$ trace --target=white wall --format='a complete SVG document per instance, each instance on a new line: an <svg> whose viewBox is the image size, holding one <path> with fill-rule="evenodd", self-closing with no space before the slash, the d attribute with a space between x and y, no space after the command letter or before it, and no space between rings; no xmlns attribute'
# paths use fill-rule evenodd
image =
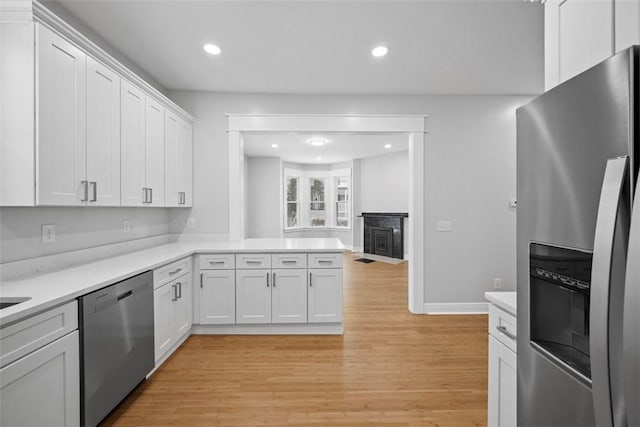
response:
<svg viewBox="0 0 640 427"><path fill-rule="evenodd" d="M360 181L361 185L360 193L361 209L356 213L367 212L408 212L409 202L409 164L408 151L403 151L361 159ZM408 243L412 233L408 228L408 222L405 218L404 223L405 230L404 239L404 255L408 256ZM363 230L363 218L358 218L357 224L359 229ZM362 236L354 246L360 248L364 245Z"/></svg>
<svg viewBox="0 0 640 427"><path fill-rule="evenodd" d="M306 114L429 114L425 154L425 242L425 300L430 303L482 302L484 291L493 289L493 279L500 276L504 281L503 290L515 290L515 245L516 219L515 210L508 208L508 199L516 195L516 133L515 108L531 100L531 96L345 96L248 94L171 91L169 96L197 118L194 128L194 198L197 202L190 214L196 221L196 228L186 232L228 234L228 176L227 113ZM185 213L170 212L170 231L180 233L186 218ZM453 232L438 233L435 226L438 220L452 220Z"/></svg>
<svg viewBox="0 0 640 427"><path fill-rule="evenodd" d="M281 215L282 211L281 203L282 179L282 163L279 157L247 157L245 164L247 173L246 190L247 199L245 204L247 224L246 232L248 238L274 238L281 237L282 231Z"/></svg>
<svg viewBox="0 0 640 427"><path fill-rule="evenodd" d="M403 151L361 159L361 212L408 212L409 199L408 151Z"/></svg>
<svg viewBox="0 0 640 427"><path fill-rule="evenodd" d="M153 208L41 207L6 208L0 208L0 263L8 262L78 250L154 236L168 234L168 209ZM57 237L55 243L45 244L41 242L41 224L56 224ZM123 220L130 220L130 232L124 233L123 228Z"/></svg>

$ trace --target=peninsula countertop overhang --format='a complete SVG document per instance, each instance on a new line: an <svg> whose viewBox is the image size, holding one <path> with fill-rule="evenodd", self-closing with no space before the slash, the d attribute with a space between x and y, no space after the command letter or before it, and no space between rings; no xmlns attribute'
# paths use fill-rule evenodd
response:
<svg viewBox="0 0 640 427"><path fill-rule="evenodd" d="M275 238L273 239L248 239L236 242L217 242L203 241L166 244L64 269L59 271L0 282L0 296L6 298L27 297L31 299L19 304L0 310L0 328L99 289L140 273L157 268L193 254L228 253L331 253L342 252L346 249L339 239L333 238Z"/></svg>

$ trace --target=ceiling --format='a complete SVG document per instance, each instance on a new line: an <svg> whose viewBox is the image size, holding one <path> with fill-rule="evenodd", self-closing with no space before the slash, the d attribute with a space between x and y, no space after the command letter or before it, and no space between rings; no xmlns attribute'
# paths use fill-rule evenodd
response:
<svg viewBox="0 0 640 427"><path fill-rule="evenodd" d="M537 94L543 92L543 7L540 3L517 0L412 0L273 1L219 0L57 0L53 5L64 9L168 89L239 92L331 94ZM389 54L383 58L373 58L369 51L378 44L389 46ZM207 55L203 50L204 43L215 43L223 49L220 56Z"/></svg>
<svg viewBox="0 0 640 427"><path fill-rule="evenodd" d="M408 135L404 134L328 134L324 135L295 133L282 134L264 133L243 133L245 155L249 157L279 157L284 161L305 164L331 164L401 151L408 151ZM312 146L308 140L313 137L321 137L327 139L327 144L322 146ZM385 148L384 144L391 144L391 148ZM272 147L272 144L278 144L277 148Z"/></svg>

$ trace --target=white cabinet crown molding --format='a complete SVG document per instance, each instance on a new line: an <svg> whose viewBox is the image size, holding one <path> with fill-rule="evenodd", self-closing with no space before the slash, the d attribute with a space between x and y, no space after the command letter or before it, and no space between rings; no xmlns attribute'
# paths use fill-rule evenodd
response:
<svg viewBox="0 0 640 427"><path fill-rule="evenodd" d="M52 12L39 2L34 0L32 3L32 10L33 20L41 23L49 27L63 36L96 59L112 69L144 91L148 95L156 99L165 107L189 122L193 123L195 118L177 105L163 94L113 57L74 28ZM27 6L21 4L19 10L13 13L16 15L22 15L26 14ZM25 3L25 0L11 1L8 3ZM4 23L4 6L1 10Z"/></svg>

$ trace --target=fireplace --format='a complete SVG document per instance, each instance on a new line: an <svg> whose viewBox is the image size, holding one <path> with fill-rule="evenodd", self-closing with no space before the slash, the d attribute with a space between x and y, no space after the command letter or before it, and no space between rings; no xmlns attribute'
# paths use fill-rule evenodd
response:
<svg viewBox="0 0 640 427"><path fill-rule="evenodd" d="M361 213L364 220L364 252L366 253L402 259L404 258L404 218L408 217L408 213L372 213Z"/></svg>

